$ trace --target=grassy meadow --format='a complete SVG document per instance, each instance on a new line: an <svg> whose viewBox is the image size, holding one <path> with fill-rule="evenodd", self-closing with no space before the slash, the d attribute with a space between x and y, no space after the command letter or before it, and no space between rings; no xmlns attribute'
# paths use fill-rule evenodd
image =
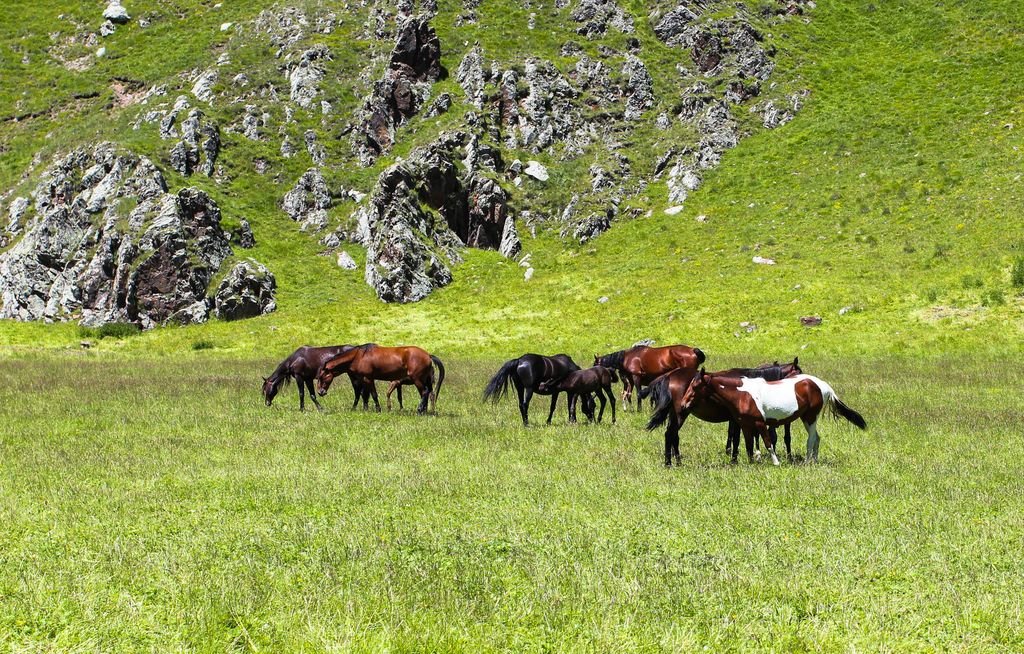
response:
<svg viewBox="0 0 1024 654"><path fill-rule="evenodd" d="M1020 367L996 358L820 360L806 363L869 420L869 432L824 420L820 465L728 464L722 426L688 423L682 433L683 466L661 467L661 435L642 430L646 415L619 412L619 424L567 426L563 401L554 426L521 427L513 402L482 406L479 391L499 361L451 360L437 416L351 412L347 384L331 390L324 413L299 413L293 386L269 408L262 405L257 383L275 362L199 356L180 360L115 360L89 354L9 358L0 361L0 599L0 648L12 651L486 651L539 652L777 651L1008 652L1024 649L1022 618L1024 522L1019 407ZM543 399L532 407L538 424L547 406ZM802 455L805 435L797 429L794 449Z"/></svg>

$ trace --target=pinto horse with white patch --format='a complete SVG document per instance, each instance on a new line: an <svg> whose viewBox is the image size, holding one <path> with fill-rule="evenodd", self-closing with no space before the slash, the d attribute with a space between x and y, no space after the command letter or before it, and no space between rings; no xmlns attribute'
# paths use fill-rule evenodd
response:
<svg viewBox="0 0 1024 654"><path fill-rule="evenodd" d="M756 436L760 435L774 465L780 465L767 428L787 425L798 419L802 421L808 433L807 460L817 462L820 438L817 429L818 418L824 408L829 408L834 415L842 417L862 430L867 428L864 417L842 402L829 384L816 377L804 374L773 382L757 378L742 377L738 379L721 375L707 374L703 368L693 378L682 399L682 410L690 411L697 401L715 401L725 406L740 425L744 435L749 459L753 461L753 444Z"/></svg>

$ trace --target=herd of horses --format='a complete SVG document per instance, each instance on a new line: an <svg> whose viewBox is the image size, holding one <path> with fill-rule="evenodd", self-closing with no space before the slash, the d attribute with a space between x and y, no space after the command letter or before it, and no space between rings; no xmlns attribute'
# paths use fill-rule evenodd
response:
<svg viewBox="0 0 1024 654"><path fill-rule="evenodd" d="M611 407L611 423L615 423L616 399L611 385L621 380L623 405L629 407L635 397L638 411L646 399L655 407L646 429L653 430L665 424L664 465L680 464L679 430L690 415L711 423L728 423L726 451L736 463L741 432L749 460L760 459L760 438L773 464L780 465L775 449L778 427L782 427L788 460L793 461L790 425L800 419L807 432L806 461L817 461L819 448L818 419L826 409L863 430L867 426L863 417L843 402L827 382L803 372L796 357L790 364L774 362L756 367L706 372L703 366L707 356L698 348L682 345L656 347L641 345L594 358L593 366L584 370L565 354L546 356L528 353L504 363L486 385L482 399L497 402L514 388L523 425L529 425L529 406L534 395L551 396L547 424L552 422L560 393L567 394L569 422L576 422L578 406L589 420L601 422L607 405ZM421 396L416 412L436 411L436 402L446 375L441 359L416 346L391 347L369 344L326 347L302 346L281 362L263 384L264 401L269 407L284 383L294 380L298 387L300 409L304 411L306 390L317 409L323 410L316 395L324 396L337 376L348 374L354 393L353 410L361 400L366 410L372 397L377 411L381 411L375 381L389 381L386 397L387 407L391 409L391 395L397 391L398 403L402 408L402 385L413 385Z"/></svg>

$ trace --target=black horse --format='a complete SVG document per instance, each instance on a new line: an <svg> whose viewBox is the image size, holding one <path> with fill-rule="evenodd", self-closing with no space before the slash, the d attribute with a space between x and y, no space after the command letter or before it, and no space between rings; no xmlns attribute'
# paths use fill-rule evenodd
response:
<svg viewBox="0 0 1024 654"><path fill-rule="evenodd" d="M615 423L615 410L616 404L615 395L610 384L619 380L615 370L601 366L595 366L587 369L572 372L559 381L547 381L540 384L539 390L545 392L553 390L565 391L568 396L568 414L570 423L577 423L576 408L579 397L592 392L600 403L600 410L597 417L597 422L601 422L607 401L611 404L612 425Z"/></svg>
<svg viewBox="0 0 1024 654"><path fill-rule="evenodd" d="M298 387L300 406L300 410L304 410L305 390L308 389L309 395L318 410L323 410L317 399L314 389L313 382L321 366L330 359L358 346L346 344L335 346L321 347L303 346L294 351L291 355L281 362L269 377L264 377L262 390L266 405L270 406L283 384L295 379ZM370 388L364 386L360 381L353 377L351 380L355 398L353 405L354 410L362 397L366 409L370 395ZM401 406L401 391L399 386L399 402Z"/></svg>
<svg viewBox="0 0 1024 654"><path fill-rule="evenodd" d="M529 405L534 393L542 395L551 395L551 403L547 423L551 423L560 390L555 388L548 390L541 390L540 385L546 382L558 382L572 372L580 370L579 366L566 354L547 356L528 353L506 362L492 378L484 390L483 399L496 402L507 393L509 382L515 387L518 397L519 407L524 425L528 425L528 415ZM587 393L584 397L584 413L593 421L595 402L591 394Z"/></svg>

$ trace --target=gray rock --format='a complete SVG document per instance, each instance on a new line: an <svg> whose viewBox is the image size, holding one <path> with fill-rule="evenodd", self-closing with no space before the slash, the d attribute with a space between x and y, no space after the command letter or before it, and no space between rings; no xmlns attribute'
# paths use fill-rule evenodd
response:
<svg viewBox="0 0 1024 654"><path fill-rule="evenodd" d="M337 265L341 268L347 270L354 270L357 268L357 264L350 254L345 251L341 251L337 257Z"/></svg>
<svg viewBox="0 0 1024 654"><path fill-rule="evenodd" d="M526 168L522 170L524 174L540 181L547 181L549 178L549 174L547 170L543 165L536 161L530 159L527 163Z"/></svg>
<svg viewBox="0 0 1024 654"><path fill-rule="evenodd" d="M604 35L610 26L623 33L631 33L635 30L632 17L616 4L615 0L580 0L571 13L572 19L583 24L576 32L580 34L592 38Z"/></svg>
<svg viewBox="0 0 1024 654"><path fill-rule="evenodd" d="M31 206L29 199L24 197L17 197L10 204L8 213L9 217L9 222L6 228L7 231L13 234L20 232L27 214Z"/></svg>
<svg viewBox="0 0 1024 654"><path fill-rule="evenodd" d="M642 118L643 112L654 104L653 81L643 62L632 54L627 54L626 61L621 72L627 79L626 90L627 98L624 116L627 120L638 120Z"/></svg>
<svg viewBox="0 0 1024 654"><path fill-rule="evenodd" d="M500 245L498 249L499 253L506 258L512 259L518 255L522 249L522 244L517 231L514 219L510 215L505 223Z"/></svg>
<svg viewBox="0 0 1024 654"><path fill-rule="evenodd" d="M418 112L429 97L430 85L441 77L442 69L440 61L441 54L440 41L426 18L414 17L400 22L396 41L385 76L374 85L374 91L364 102L360 129L356 132L358 136L357 146L360 163L365 166L369 165L382 153L390 149L394 142L395 130Z"/></svg>
<svg viewBox="0 0 1024 654"><path fill-rule="evenodd" d="M217 69L210 69L200 74L196 80L191 90L192 95L203 102L211 103L214 98L213 86L217 83L219 76Z"/></svg>
<svg viewBox="0 0 1024 654"><path fill-rule="evenodd" d="M305 109L310 109L317 101L320 94L319 86L325 75L324 63L332 58L330 51L325 45L319 44L303 52L297 63L290 68L288 75L290 86L290 99Z"/></svg>
<svg viewBox="0 0 1024 654"><path fill-rule="evenodd" d="M108 20L101 25L100 30L100 35L105 38L114 34L116 30L114 23Z"/></svg>
<svg viewBox="0 0 1024 654"><path fill-rule="evenodd" d="M293 220L299 223L302 230L316 232L325 228L328 223L327 209L332 205L332 199L328 187L319 169L311 168L302 175L291 190L286 193L282 202L282 208Z"/></svg>
<svg viewBox="0 0 1024 654"><path fill-rule="evenodd" d="M211 279L231 252L227 233L220 227L220 210L207 194L191 187L170 195L160 171L148 160L104 142L95 146L77 149L47 168L34 192L36 218L18 243L0 256L0 316L25 320L66 320L79 318L83 324L96 325L111 322L133 322L147 328L170 322L201 322L207 315L206 293Z"/></svg>
<svg viewBox="0 0 1024 654"><path fill-rule="evenodd" d="M265 315L276 310L276 278L266 267L251 259L247 259L236 264L220 284L214 299L214 313L218 318L229 321Z"/></svg>
<svg viewBox="0 0 1024 654"><path fill-rule="evenodd" d="M463 57L456 74L456 78L466 95L467 101L478 109L483 109L483 91L485 83L482 54L478 44Z"/></svg>
<svg viewBox="0 0 1024 654"><path fill-rule="evenodd" d="M326 161L326 151L324 147L317 142L317 136L315 130L307 130L304 134L304 140L307 151L314 163L319 166L323 165Z"/></svg>
<svg viewBox="0 0 1024 654"><path fill-rule="evenodd" d="M220 148L219 128L215 123L207 119L200 109L192 109L180 126L181 138L170 150L170 162L173 169L186 177L198 172L207 176L212 176Z"/></svg>
<svg viewBox="0 0 1024 654"><path fill-rule="evenodd" d="M237 232L237 240L239 247L246 249L250 249L256 246L256 241L249 222L244 218L240 220L240 226Z"/></svg>
<svg viewBox="0 0 1024 654"><path fill-rule="evenodd" d="M106 8L103 13L103 18L113 23L124 24L130 21L130 16L125 8L121 3L120 0L110 0Z"/></svg>
<svg viewBox="0 0 1024 654"><path fill-rule="evenodd" d="M700 17L686 5L682 4L665 14L654 28L655 35L662 41L669 45L687 47L691 44L693 31L692 25Z"/></svg>
<svg viewBox="0 0 1024 654"><path fill-rule="evenodd" d="M439 95L424 113L424 116L428 118L436 117L448 111L452 107L453 100L450 94L446 92Z"/></svg>

